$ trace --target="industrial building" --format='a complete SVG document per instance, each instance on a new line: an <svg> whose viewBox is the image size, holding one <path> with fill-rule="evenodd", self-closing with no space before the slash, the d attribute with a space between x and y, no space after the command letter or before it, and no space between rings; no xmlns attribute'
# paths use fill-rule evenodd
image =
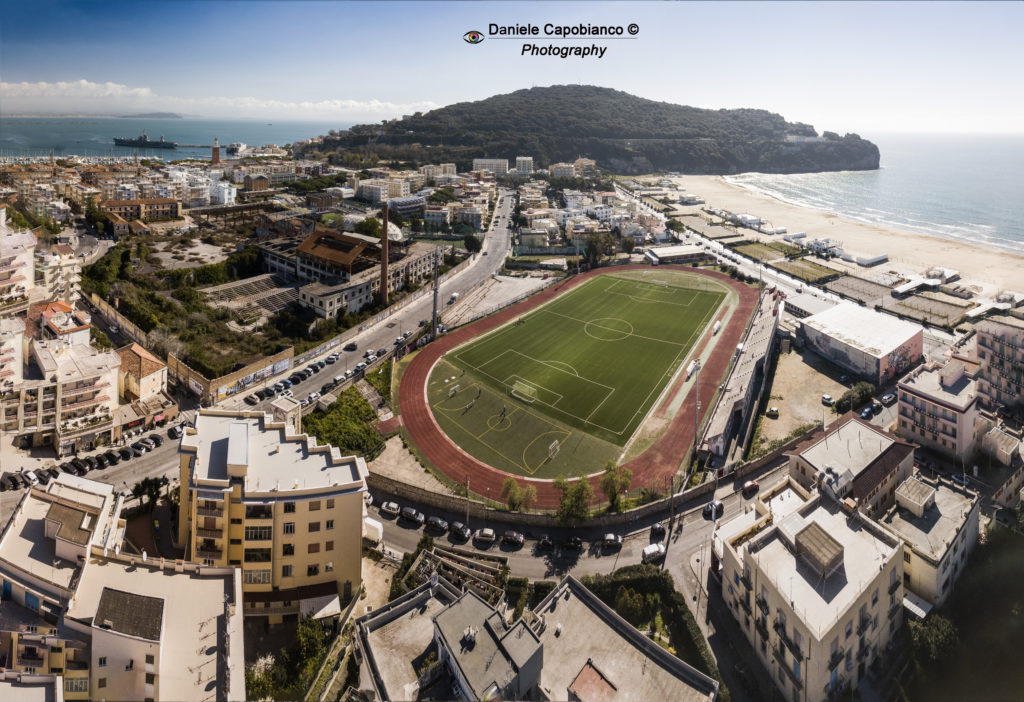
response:
<svg viewBox="0 0 1024 702"><path fill-rule="evenodd" d="M827 359L848 370L857 376L877 385L882 385L907 372L923 359L923 329L918 325L850 303L845 302L802 320L802 334L808 346Z"/></svg>

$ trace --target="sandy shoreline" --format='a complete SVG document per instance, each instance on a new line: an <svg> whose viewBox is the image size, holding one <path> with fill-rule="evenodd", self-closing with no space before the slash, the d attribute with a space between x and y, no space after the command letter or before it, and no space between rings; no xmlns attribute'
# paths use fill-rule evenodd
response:
<svg viewBox="0 0 1024 702"><path fill-rule="evenodd" d="M935 236L853 221L837 215L791 204L770 196L729 183L719 176L686 176L676 179L686 191L703 197L707 205L738 213L752 214L767 220L775 227L786 227L789 233L806 232L808 238L828 238L841 244L846 251L858 256L872 256L884 253L889 255L889 262L872 268L862 268L852 263L852 269L863 277L869 278L886 271L920 275L930 267L939 266L959 271L963 279L962 283L980 287L983 294L990 295L1006 290L1024 291L1024 256L987 249ZM744 230L751 238L781 240L781 236L766 236L752 230ZM850 270L851 263L842 267Z"/></svg>

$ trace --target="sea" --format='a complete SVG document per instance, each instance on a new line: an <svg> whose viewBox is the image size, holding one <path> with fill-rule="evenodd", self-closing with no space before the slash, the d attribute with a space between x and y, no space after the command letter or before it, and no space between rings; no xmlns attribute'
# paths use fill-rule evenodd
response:
<svg viewBox="0 0 1024 702"><path fill-rule="evenodd" d="M727 177L726 181L766 194L792 204L828 212L853 220L948 238L992 249L1024 254L1024 135L1000 136L863 134L880 148L881 166L878 170L785 175L750 173Z"/></svg>
<svg viewBox="0 0 1024 702"><path fill-rule="evenodd" d="M227 157L223 148L234 141L253 146L276 144L280 146L327 133L332 129L344 129L352 125L320 122L258 120L169 119L85 117L4 117L0 118L0 158L50 155L51 149L56 157L71 155L87 157L131 157L136 151L141 158L159 158L166 161L190 158L210 159L210 146L217 137L222 148L221 157ZM166 140L206 148L146 149L117 146L112 142L114 137L136 138L145 132L149 139L158 140L162 135Z"/></svg>

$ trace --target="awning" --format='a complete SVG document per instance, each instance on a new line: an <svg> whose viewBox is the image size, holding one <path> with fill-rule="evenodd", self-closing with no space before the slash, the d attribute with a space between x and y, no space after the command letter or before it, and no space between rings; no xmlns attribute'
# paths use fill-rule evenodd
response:
<svg viewBox="0 0 1024 702"><path fill-rule="evenodd" d="M903 606L913 614L920 619L924 619L930 612L933 607L933 605L907 589L904 590L905 595L903 599Z"/></svg>
<svg viewBox="0 0 1024 702"><path fill-rule="evenodd" d="M300 600L300 617L310 617L317 619L334 616L338 616L341 612L340 597L336 594L308 599Z"/></svg>
<svg viewBox="0 0 1024 702"><path fill-rule="evenodd" d="M165 419L165 414L161 413L155 416L154 415L153 421L161 421Z"/></svg>

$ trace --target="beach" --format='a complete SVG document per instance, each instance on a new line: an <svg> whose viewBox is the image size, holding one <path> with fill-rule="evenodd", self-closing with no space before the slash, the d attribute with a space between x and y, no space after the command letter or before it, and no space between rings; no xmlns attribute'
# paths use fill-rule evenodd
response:
<svg viewBox="0 0 1024 702"><path fill-rule="evenodd" d="M884 253L889 255L889 262L870 268L863 268L854 264L830 261L826 264L868 278L887 271L919 276L930 268L938 266L959 271L964 284L976 287L978 293L988 296L1006 290L1024 292L1024 255L1006 253L935 236L853 221L834 214L794 205L765 194L726 182L721 176L687 176L674 179L686 192L704 197L705 205L740 214L751 214L768 221L774 227L785 227L789 234L805 232L808 239L827 238L840 244L846 252L859 256L873 256ZM782 235L767 236L753 230L744 229L751 239L766 240L782 240ZM699 212L699 207L688 208Z"/></svg>

